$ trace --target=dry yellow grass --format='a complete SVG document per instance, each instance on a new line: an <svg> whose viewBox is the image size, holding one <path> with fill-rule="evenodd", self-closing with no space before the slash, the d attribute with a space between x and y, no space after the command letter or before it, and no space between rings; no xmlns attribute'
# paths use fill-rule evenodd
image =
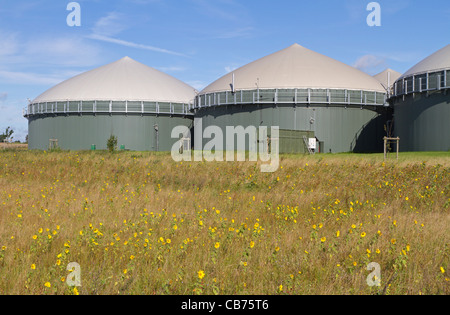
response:
<svg viewBox="0 0 450 315"><path fill-rule="evenodd" d="M29 147L28 146L27 144L15 143L10 143L12 144L0 142L0 149L5 150L5 149L8 150L14 149L15 150L25 150Z"/></svg>
<svg viewBox="0 0 450 315"><path fill-rule="evenodd" d="M276 174L262 174L257 163L174 163L169 154L136 153L126 152L112 155L105 152L32 152L7 150L0 153L0 294L317 294L450 294L450 182L449 153L422 155L402 155L399 163L391 160L384 163L380 155L362 155L284 156ZM69 274L65 267L71 262L80 263L82 286L76 290L65 283ZM366 282L370 261L381 265L381 287L369 287Z"/></svg>

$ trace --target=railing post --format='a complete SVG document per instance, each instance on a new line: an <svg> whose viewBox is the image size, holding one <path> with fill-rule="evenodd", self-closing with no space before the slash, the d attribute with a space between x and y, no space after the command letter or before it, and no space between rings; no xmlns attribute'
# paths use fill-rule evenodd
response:
<svg viewBox="0 0 450 315"><path fill-rule="evenodd" d="M449 70L444 70L444 86L445 88L449 86L449 84L447 82L447 71Z"/></svg>

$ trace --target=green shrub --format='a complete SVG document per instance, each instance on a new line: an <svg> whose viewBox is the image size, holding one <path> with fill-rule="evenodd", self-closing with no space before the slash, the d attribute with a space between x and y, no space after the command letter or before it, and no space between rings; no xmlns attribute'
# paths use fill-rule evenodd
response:
<svg viewBox="0 0 450 315"><path fill-rule="evenodd" d="M113 135L111 135L107 142L107 147L110 153L114 152L117 149L118 141L117 137Z"/></svg>

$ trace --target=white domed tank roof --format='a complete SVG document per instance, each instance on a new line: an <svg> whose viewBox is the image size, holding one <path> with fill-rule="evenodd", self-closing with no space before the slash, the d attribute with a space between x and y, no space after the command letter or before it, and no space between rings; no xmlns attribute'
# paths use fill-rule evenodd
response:
<svg viewBox="0 0 450 315"><path fill-rule="evenodd" d="M373 76L373 77L377 80L387 89L394 84L394 82L398 80L402 75L402 74L394 70L388 68L382 72Z"/></svg>
<svg viewBox="0 0 450 315"><path fill-rule="evenodd" d="M450 68L450 44L445 47L441 49L425 59L420 62L405 73L402 77L406 77L417 74L437 71Z"/></svg>
<svg viewBox="0 0 450 315"><path fill-rule="evenodd" d="M201 94L225 91L230 90L233 73L234 75L234 86L235 90L254 90L257 86L261 89L287 89L296 88L341 89L374 91L384 93L384 89L378 81L369 75L355 68L333 59L305 48L297 44L295 44L287 48L246 65L222 77L204 89Z"/></svg>
<svg viewBox="0 0 450 315"><path fill-rule="evenodd" d="M97 100L108 101L146 101L159 102L190 103L195 97L196 93L195 89L179 80L169 75L147 66L128 57L125 57L112 63L81 74L65 81L48 90L36 98L33 103L57 102L72 101L93 101Z"/></svg>

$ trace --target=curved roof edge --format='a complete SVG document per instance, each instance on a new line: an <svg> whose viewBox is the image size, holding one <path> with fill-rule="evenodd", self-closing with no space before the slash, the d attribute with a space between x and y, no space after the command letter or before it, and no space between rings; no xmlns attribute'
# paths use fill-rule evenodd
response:
<svg viewBox="0 0 450 315"><path fill-rule="evenodd" d="M410 69L401 76L400 79L417 74L442 70L450 68L450 44L437 51L428 57L424 59Z"/></svg>
<svg viewBox="0 0 450 315"><path fill-rule="evenodd" d="M139 101L185 103L189 103L193 101L197 93L195 89L187 84L167 74L138 62L128 57L125 57L117 61L83 73L67 80L49 89L33 100L32 103L60 102L71 101Z"/></svg>
<svg viewBox="0 0 450 315"><path fill-rule="evenodd" d="M371 91L385 93L383 86L375 79L369 75L353 67L331 58L298 45L294 45L252 62L237 69L220 78L203 89L199 94L205 94L224 91L231 90L230 85L233 81L234 75L234 90L251 90L258 87L261 89L290 89L301 88L324 89L361 90Z"/></svg>

